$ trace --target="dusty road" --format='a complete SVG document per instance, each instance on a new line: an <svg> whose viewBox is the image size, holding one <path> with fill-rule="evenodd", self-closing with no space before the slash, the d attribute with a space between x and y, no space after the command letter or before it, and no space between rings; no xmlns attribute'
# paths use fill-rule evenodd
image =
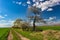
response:
<svg viewBox="0 0 60 40"><path fill-rule="evenodd" d="M17 37L18 35L20 39L21 37L21 40L31 40L23 36L14 30L14 31L17 35Z"/></svg>
<svg viewBox="0 0 60 40"><path fill-rule="evenodd" d="M13 40L13 36L11 30L10 30L7 40Z"/></svg>
<svg viewBox="0 0 60 40"><path fill-rule="evenodd" d="M18 37L17 36L18 40L31 40L23 36L14 30L13 31ZM7 40L13 40L13 35L11 29L8 35Z"/></svg>

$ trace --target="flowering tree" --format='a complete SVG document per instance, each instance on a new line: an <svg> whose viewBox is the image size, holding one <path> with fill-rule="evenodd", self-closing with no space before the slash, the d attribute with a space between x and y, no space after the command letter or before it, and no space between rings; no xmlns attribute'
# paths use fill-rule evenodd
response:
<svg viewBox="0 0 60 40"><path fill-rule="evenodd" d="M14 23L14 27L21 28L21 23L22 19L16 19L16 21Z"/></svg>

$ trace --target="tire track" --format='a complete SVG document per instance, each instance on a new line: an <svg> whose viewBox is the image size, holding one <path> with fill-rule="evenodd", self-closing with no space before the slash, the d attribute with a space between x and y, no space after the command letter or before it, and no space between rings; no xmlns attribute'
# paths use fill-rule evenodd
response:
<svg viewBox="0 0 60 40"><path fill-rule="evenodd" d="M20 34L14 30L13 30L17 35L20 39L21 37L21 40L31 40L29 39L25 37L24 37Z"/></svg>
<svg viewBox="0 0 60 40"><path fill-rule="evenodd" d="M13 36L11 30L10 30L7 40L13 40Z"/></svg>

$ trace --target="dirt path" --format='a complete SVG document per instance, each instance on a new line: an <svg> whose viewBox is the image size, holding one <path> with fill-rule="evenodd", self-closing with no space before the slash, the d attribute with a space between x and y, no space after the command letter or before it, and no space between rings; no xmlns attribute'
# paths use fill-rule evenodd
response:
<svg viewBox="0 0 60 40"><path fill-rule="evenodd" d="M13 40L13 36L11 30L10 30L7 40Z"/></svg>
<svg viewBox="0 0 60 40"><path fill-rule="evenodd" d="M14 31L17 35L20 39L21 37L21 40L31 40L29 39L25 37L24 37L20 34L14 30Z"/></svg>

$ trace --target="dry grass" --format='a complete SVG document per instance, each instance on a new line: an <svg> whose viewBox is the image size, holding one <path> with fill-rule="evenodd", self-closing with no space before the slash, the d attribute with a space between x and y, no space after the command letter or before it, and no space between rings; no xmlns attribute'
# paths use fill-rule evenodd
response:
<svg viewBox="0 0 60 40"><path fill-rule="evenodd" d="M30 34L31 36L37 38L39 40L60 40L60 31L54 30L44 30L46 31L38 32L34 32Z"/></svg>
<svg viewBox="0 0 60 40"><path fill-rule="evenodd" d="M60 31L54 30L46 30L40 33L45 37L42 39L47 40L60 40Z"/></svg>

